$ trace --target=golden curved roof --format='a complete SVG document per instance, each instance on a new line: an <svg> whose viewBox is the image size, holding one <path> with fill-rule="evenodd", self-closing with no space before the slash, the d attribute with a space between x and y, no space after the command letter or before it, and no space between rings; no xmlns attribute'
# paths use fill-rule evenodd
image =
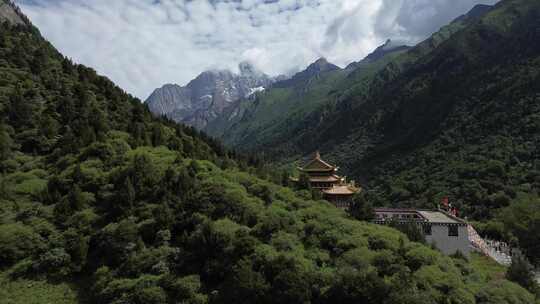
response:
<svg viewBox="0 0 540 304"><path fill-rule="evenodd" d="M326 194L335 195L352 195L359 192L361 190L357 188L350 185L336 185L331 188L323 190L322 192Z"/></svg>
<svg viewBox="0 0 540 304"><path fill-rule="evenodd" d="M331 171L336 170L338 169L334 166L329 164L323 160L322 160L319 152L317 151L314 158L307 164L302 168L298 168L302 171Z"/></svg>

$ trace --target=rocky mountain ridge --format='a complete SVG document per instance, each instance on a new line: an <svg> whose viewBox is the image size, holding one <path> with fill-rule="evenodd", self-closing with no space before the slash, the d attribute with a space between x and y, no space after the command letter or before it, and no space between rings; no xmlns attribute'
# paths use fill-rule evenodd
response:
<svg viewBox="0 0 540 304"><path fill-rule="evenodd" d="M312 85L317 86L317 82L331 74L340 73L344 75L353 72L357 69L379 60L388 54L407 50L409 47L397 44L389 40L379 47L361 61L352 63L345 69L329 62L324 58L320 58L301 71L289 77L282 75L271 77L256 69L252 64L245 62L239 63L239 75L227 70L211 70L203 72L184 87L177 84L167 84L157 89L147 98L146 102L150 110L157 115L163 115L175 121L189 125L201 130L208 131L215 136L214 129L227 125L227 121L243 116L246 107L246 103L255 100L255 94L269 89L291 89L303 91L307 91Z"/></svg>
<svg viewBox="0 0 540 304"><path fill-rule="evenodd" d="M18 7L17 7L11 2L7 0L0 0L0 22L4 22L5 21L9 22L13 24L24 25L28 24L28 22L24 16L21 13Z"/></svg>
<svg viewBox="0 0 540 304"><path fill-rule="evenodd" d="M275 80L260 71L258 71L251 63L244 62L239 64L239 73L237 74L227 70L212 70L203 72L185 86L181 86L176 84L167 84L162 87L157 89L150 95L146 101L150 110L154 113L160 115L164 115L175 121L196 127L198 129L202 129L211 121L221 114L225 108L235 101L242 98L248 98L255 93L264 90Z"/></svg>

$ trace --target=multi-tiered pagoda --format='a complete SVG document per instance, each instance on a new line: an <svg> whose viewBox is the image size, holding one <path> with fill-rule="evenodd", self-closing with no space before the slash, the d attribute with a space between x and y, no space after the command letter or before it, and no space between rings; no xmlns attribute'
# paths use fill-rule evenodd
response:
<svg viewBox="0 0 540 304"><path fill-rule="evenodd" d="M354 182L348 183L344 177L337 175L338 167L329 164L321 159L320 153L316 151L314 158L303 167L298 168L299 171L308 175L310 183L312 188L317 189L321 191L325 199L333 203L340 208L348 209L350 207L351 197L362 190L360 188L355 186Z"/></svg>

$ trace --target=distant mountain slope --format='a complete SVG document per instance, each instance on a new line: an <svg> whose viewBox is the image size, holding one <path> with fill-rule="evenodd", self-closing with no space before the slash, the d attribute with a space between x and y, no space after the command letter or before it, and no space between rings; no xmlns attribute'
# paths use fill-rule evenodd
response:
<svg viewBox="0 0 540 304"><path fill-rule="evenodd" d="M241 63L239 67L241 73L237 75L227 70L217 70L207 71L202 73L184 87L174 84L168 84L154 91L148 98L146 102L153 113L167 116L175 121L184 123L199 129L204 129L206 125L221 115L224 109L228 107L236 101L242 98L247 98L256 92L263 90L270 85L273 81L270 77L258 71L250 63Z"/></svg>
<svg viewBox="0 0 540 304"><path fill-rule="evenodd" d="M348 70L355 70L371 63L378 61L387 55L391 53L398 53L409 50L411 48L410 46L395 44L392 40L387 40L384 44L375 49L372 53L368 54L364 59L358 62L354 62L350 64L345 68Z"/></svg>
<svg viewBox="0 0 540 304"><path fill-rule="evenodd" d="M320 58L311 64L304 70L297 73L290 78L276 83L271 87L276 88L286 88L303 86L307 86L309 82L320 77L325 74L328 73L341 70L339 67L329 62L324 58Z"/></svg>
<svg viewBox="0 0 540 304"><path fill-rule="evenodd" d="M335 77L342 77L345 73L337 66L330 63L324 58L320 58L315 62L311 64L304 70L299 72L287 79L279 80L274 83L265 90L257 93L250 98L239 99L223 111L221 115L207 126L204 131L215 137L227 138L230 134L229 132L226 136L224 132L237 124L245 124L261 125L277 119L284 118L293 111L294 107L309 107L310 102L302 105L299 99L292 99L310 91L311 88L320 89L326 89ZM273 104L271 100L276 100L280 103ZM231 143L234 139L230 138L226 140Z"/></svg>
<svg viewBox="0 0 540 304"><path fill-rule="evenodd" d="M389 40L360 62L353 63L341 73L327 73L334 76L330 84L319 86L315 84L307 89L301 87L299 95L270 90L261 95L259 99L251 105L246 107L246 117L238 118L226 129L223 137L224 141L234 146L245 150L267 148L266 153L272 155L272 151L281 157L292 156L311 152L324 144L324 140L319 142L320 132L312 136L311 132L319 132L318 126L338 117L334 112L349 111L351 106L357 107L363 104L378 94L377 87L383 87L416 64L421 63L427 56L446 43L447 40L467 27L477 23L483 15L490 11L493 7L481 5L475 7L468 13L455 19L451 24L443 27L427 39L414 47L398 46ZM311 105L312 107L301 115L293 115L297 112L288 110L291 104ZM266 125L260 126L259 121L263 121L272 108L284 110L279 113ZM258 116L254 114L260 105L265 105ZM349 136L348 130L343 130L340 136ZM302 98L305 92L308 98ZM293 138L300 138L297 143ZM264 94L269 95L266 101ZM345 126L349 123L341 121ZM323 83L326 78L322 77Z"/></svg>
<svg viewBox="0 0 540 304"><path fill-rule="evenodd" d="M473 7L468 13L458 17L453 22L467 21L469 19L475 19L481 17L491 10L494 7L490 5L478 4Z"/></svg>
<svg viewBox="0 0 540 304"><path fill-rule="evenodd" d="M291 79L274 84L271 88L262 93L257 95L255 101L247 102L239 101L240 105L234 108L242 111L225 111L221 120L217 120L218 125L210 125L206 131L210 134L221 138L228 144L244 150L252 149L257 150L268 148L272 151L274 143L287 145L288 137L305 127L302 122L311 113L321 107L323 108L340 99L342 94L357 87L361 83L370 79L393 58L406 51L407 47L386 45L379 48L360 62L351 65L345 69L341 69L323 59L319 59L305 70L295 75Z"/></svg>

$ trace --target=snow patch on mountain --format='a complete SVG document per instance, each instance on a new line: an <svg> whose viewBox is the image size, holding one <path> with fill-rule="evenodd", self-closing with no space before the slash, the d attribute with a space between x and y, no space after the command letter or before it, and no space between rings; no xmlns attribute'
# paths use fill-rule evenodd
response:
<svg viewBox="0 0 540 304"><path fill-rule="evenodd" d="M254 94L262 91L271 85L275 80L267 75L258 70L248 62L243 62L239 64L239 72L238 74L225 70L215 70L205 71L185 86L173 85L166 85L155 90L146 101L150 110L154 113L160 115L165 115L173 120L193 126L199 129L204 129L209 122L218 117L227 107L234 106L234 102L244 98L248 98Z"/></svg>
<svg viewBox="0 0 540 304"><path fill-rule="evenodd" d="M259 92L263 92L265 89L265 87L261 86L253 88L251 88L250 91L246 97L252 96L252 95L257 93Z"/></svg>

